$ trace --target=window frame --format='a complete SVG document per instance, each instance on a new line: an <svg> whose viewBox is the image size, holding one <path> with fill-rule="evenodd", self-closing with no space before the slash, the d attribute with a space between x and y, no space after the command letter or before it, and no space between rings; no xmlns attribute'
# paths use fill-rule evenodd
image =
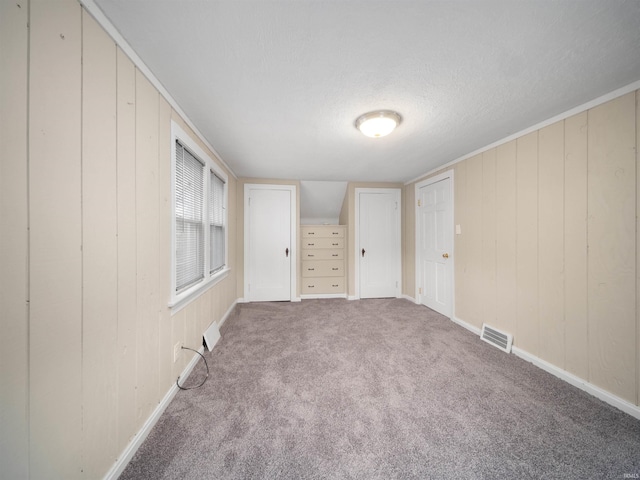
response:
<svg viewBox="0 0 640 480"><path fill-rule="evenodd" d="M172 314L176 313L228 275L230 271L228 263L228 176L225 172L173 119L171 125L171 261L170 300L168 305ZM177 238L176 225L176 140L203 164L203 199L204 255L204 278L180 292L176 292L176 262L177 258L176 251ZM209 181L211 172L223 181L223 213L224 267L211 274L211 238L209 224L209 191L213 188Z"/></svg>

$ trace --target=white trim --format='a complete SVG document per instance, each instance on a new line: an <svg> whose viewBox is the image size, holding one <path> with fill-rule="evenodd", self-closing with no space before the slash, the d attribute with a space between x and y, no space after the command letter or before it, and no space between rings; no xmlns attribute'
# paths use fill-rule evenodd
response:
<svg viewBox="0 0 640 480"><path fill-rule="evenodd" d="M347 295L344 293L340 294L303 294L300 296L301 300L312 299L324 299L339 298L346 299Z"/></svg>
<svg viewBox="0 0 640 480"><path fill-rule="evenodd" d="M419 304L417 300L409 295L403 294L398 298L402 298L412 302L416 304Z"/></svg>
<svg viewBox="0 0 640 480"><path fill-rule="evenodd" d="M244 269L243 302L250 303L249 280L249 272L250 268L249 261L249 214L249 198L248 193L250 189L275 190L286 190L290 192L291 206L290 259L290 302L300 302L301 298L297 296L297 233L298 229L297 218L297 188L295 185L277 184L256 184L248 183L244 185L244 190L243 194L244 198L244 237L243 241L244 245Z"/></svg>
<svg viewBox="0 0 640 480"><path fill-rule="evenodd" d="M82 5L85 9L102 27L122 50L132 61L139 71L145 76L199 138L215 156L219 161L231 174L236 179L238 178L235 173L222 158L212 145L208 142L204 136L192 122L176 101L159 80L146 65L107 17L94 0L79 0Z"/></svg>
<svg viewBox="0 0 640 480"><path fill-rule="evenodd" d="M414 195L414 210L415 214L414 218L415 232L414 244L415 272L415 292L416 303L423 304L421 294L419 294L420 274L418 248L420 244L419 237L420 232L419 211L416 204L419 199L418 194L420 189L426 186L439 182L448 178L450 179L450 190L451 212L450 224L451 236L451 258L449 290L450 295L449 304L450 317L454 317L455 293L455 219L454 170L450 169L440 174L426 179L415 184Z"/></svg>
<svg viewBox="0 0 640 480"><path fill-rule="evenodd" d="M174 302L173 301L168 304L171 316L172 316L179 312L193 301L208 291L212 287L227 277L231 270L226 268L219 272L218 272L202 282L194 286L190 289L181 293L185 296ZM170 288L173 289L173 281Z"/></svg>
<svg viewBox="0 0 640 480"><path fill-rule="evenodd" d="M171 315L175 314L218 282L226 278L229 272L229 233L228 210L229 191L228 176L217 163L212 160L209 156L173 119L171 125L171 256L170 299L168 306L171 310ZM176 174L176 140L180 141L191 153L197 156L200 161L204 163L203 186L203 214L205 241L205 278L186 290L176 294L176 260L175 256L176 248L175 190ZM224 205L225 265L223 269L211 275L209 271L210 259L210 246L208 217L209 179L209 171L212 171L225 181L223 197Z"/></svg>
<svg viewBox="0 0 640 480"><path fill-rule="evenodd" d="M358 298L354 295L348 295L347 298L347 300L351 301L355 300L359 300L359 298Z"/></svg>
<svg viewBox="0 0 640 480"><path fill-rule="evenodd" d="M625 400L592 384L585 380L543 360L517 347L513 346L512 351L515 355L529 362L568 383L588 393L635 418L640 420L640 407L632 404Z"/></svg>
<svg viewBox="0 0 640 480"><path fill-rule="evenodd" d="M354 267L355 294L353 299L361 299L360 286L360 278L359 261L360 257L359 246L359 221L360 193L366 193L373 194L377 193L384 194L392 192L396 195L397 210L398 212L396 230L397 241L399 247L398 270L396 273L397 279L398 277L395 298L400 298L402 290L402 197L402 189L398 188L355 188L355 228L354 243L355 241L354 256L355 260Z"/></svg>
<svg viewBox="0 0 640 480"><path fill-rule="evenodd" d="M228 309L220 320L218 326L219 329L222 328L223 324L226 322L230 315L234 310L237 304L241 303L240 299L236 299Z"/></svg>
<svg viewBox="0 0 640 480"><path fill-rule="evenodd" d="M451 318L452 321L457 324L468 330L478 336L480 336L481 330L481 329L470 324L460 319L454 315L452 315Z"/></svg>
<svg viewBox="0 0 640 480"><path fill-rule="evenodd" d="M633 91L640 89L640 80L639 80L604 95L566 111L539 123L520 131L506 137L442 165L436 167L426 173L420 175L404 183L406 185L416 182L433 173L456 164L467 159L530 133L541 129L552 124L588 110Z"/></svg>
<svg viewBox="0 0 640 480"><path fill-rule="evenodd" d="M171 402L179 390L175 382L140 429L120 455L104 477L105 480L117 480L147 437L159 419ZM192 359L183 371L179 378L184 378L189 375L201 357L196 353ZM202 345L198 351L204 354L204 348Z"/></svg>

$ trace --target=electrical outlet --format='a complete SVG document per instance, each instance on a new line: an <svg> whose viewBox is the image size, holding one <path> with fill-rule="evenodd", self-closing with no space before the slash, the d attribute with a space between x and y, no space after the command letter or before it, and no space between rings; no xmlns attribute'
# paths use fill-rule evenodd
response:
<svg viewBox="0 0 640 480"><path fill-rule="evenodd" d="M178 361L177 360L180 354L181 348L181 343L179 342L174 345L174 363Z"/></svg>

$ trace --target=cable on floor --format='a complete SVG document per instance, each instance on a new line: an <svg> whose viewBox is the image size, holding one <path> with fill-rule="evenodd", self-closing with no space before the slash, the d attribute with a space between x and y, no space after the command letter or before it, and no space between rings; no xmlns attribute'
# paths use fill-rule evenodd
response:
<svg viewBox="0 0 640 480"><path fill-rule="evenodd" d="M204 379L199 385L191 387L184 387L179 384L180 376L177 378L176 383L179 389L183 390L187 390L196 389L200 387L205 383L208 378L209 374L209 370L207 362L205 357L198 351L187 347L181 346L181 349L186 349L194 352L201 356L204 361L206 368L207 372L205 377Z"/></svg>

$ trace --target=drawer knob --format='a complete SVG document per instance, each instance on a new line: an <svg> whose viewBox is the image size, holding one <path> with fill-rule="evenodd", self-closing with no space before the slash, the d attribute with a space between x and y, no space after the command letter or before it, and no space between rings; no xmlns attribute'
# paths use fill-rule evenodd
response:
<svg viewBox="0 0 640 480"><path fill-rule="evenodd" d="M332 254L333 257L337 257L339 255L337 254Z"/></svg>
<svg viewBox="0 0 640 480"><path fill-rule="evenodd" d="M335 271L339 270L339 268L332 268L333 271Z"/></svg>
<svg viewBox="0 0 640 480"><path fill-rule="evenodd" d="M314 271L314 268L308 268L308 271Z"/></svg>
<svg viewBox="0 0 640 480"><path fill-rule="evenodd" d="M338 243L332 243L332 246L338 246Z"/></svg>
<svg viewBox="0 0 640 480"><path fill-rule="evenodd" d="M337 287L340 285L335 284L332 284L332 287Z"/></svg>
<svg viewBox="0 0 640 480"><path fill-rule="evenodd" d="M314 246L314 243L309 243L306 245L310 246Z"/></svg>

